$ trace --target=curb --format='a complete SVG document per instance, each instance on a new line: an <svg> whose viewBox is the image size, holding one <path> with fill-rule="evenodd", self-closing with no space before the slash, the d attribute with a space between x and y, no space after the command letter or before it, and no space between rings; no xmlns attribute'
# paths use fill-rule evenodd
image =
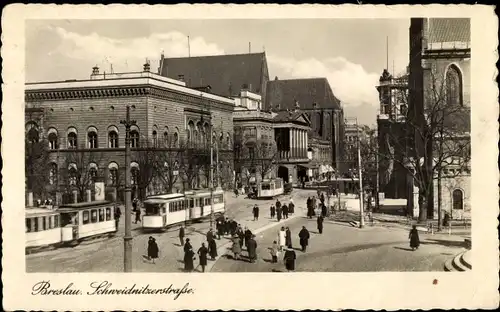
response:
<svg viewBox="0 0 500 312"><path fill-rule="evenodd" d="M230 241L226 243L217 248L217 252L218 256L216 257L214 261L211 261L207 262L207 265L205 269L205 273L210 272L214 266L217 261L223 256L227 254L227 248L233 243ZM289 221L299 217L303 217L302 213L298 214L295 214L290 217L287 219L283 219L279 222L273 222L263 226L253 231L254 236L255 235L281 224L283 224ZM199 264L195 267L195 271L196 270L200 267Z"/></svg>

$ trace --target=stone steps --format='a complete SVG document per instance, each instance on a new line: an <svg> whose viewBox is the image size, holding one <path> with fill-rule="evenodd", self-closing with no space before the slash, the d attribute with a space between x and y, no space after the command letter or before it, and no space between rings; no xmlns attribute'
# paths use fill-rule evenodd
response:
<svg viewBox="0 0 500 312"><path fill-rule="evenodd" d="M467 251L459 253L454 257L446 261L444 265L444 270L448 272L463 272L468 271L472 269L470 254L470 250L467 250Z"/></svg>

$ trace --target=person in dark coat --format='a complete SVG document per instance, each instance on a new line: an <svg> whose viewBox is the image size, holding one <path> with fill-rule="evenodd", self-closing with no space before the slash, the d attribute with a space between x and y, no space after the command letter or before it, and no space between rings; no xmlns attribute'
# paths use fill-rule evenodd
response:
<svg viewBox="0 0 500 312"><path fill-rule="evenodd" d="M208 249L206 248L204 243L202 243L201 246L197 252L199 256L199 264L202 268L202 272L205 272L205 268L207 264L207 259Z"/></svg>
<svg viewBox="0 0 500 312"><path fill-rule="evenodd" d="M189 246L189 248L185 250L184 257L184 270L187 272L192 272L194 269L194 255L195 255L191 246ZM188 244L187 242L186 245Z"/></svg>
<svg viewBox="0 0 500 312"><path fill-rule="evenodd" d="M277 206L277 221L279 222L282 218L282 211L281 207L278 208Z"/></svg>
<svg viewBox="0 0 500 312"><path fill-rule="evenodd" d="M214 239L214 237L213 230L211 229L207 232L206 236L207 242L209 242Z"/></svg>
<svg viewBox="0 0 500 312"><path fill-rule="evenodd" d="M150 236L149 238L148 245L148 258L153 261L152 262L154 265L156 259L158 258L159 250L158 246L155 239L154 238Z"/></svg>
<svg viewBox="0 0 500 312"><path fill-rule="evenodd" d="M285 203L282 207L283 218L286 219L288 219L288 207Z"/></svg>
<svg viewBox="0 0 500 312"><path fill-rule="evenodd" d="M272 220L275 216L276 212L274 205L271 205L270 210L270 216Z"/></svg>
<svg viewBox="0 0 500 312"><path fill-rule="evenodd" d="M225 221L224 222L224 233L225 235L229 234L230 230L230 223L229 218L226 217Z"/></svg>
<svg viewBox="0 0 500 312"><path fill-rule="evenodd" d="M327 213L327 209L324 203L322 203L321 206L321 215L324 219L326 217Z"/></svg>
<svg viewBox="0 0 500 312"><path fill-rule="evenodd" d="M190 240L191 239L187 238L183 248L184 252L185 252L190 249L192 249L192 245L190 244Z"/></svg>
<svg viewBox="0 0 500 312"><path fill-rule="evenodd" d="M223 236L224 232L223 225L223 221L219 219L219 221L218 219L216 225L217 233L217 237L220 241L221 236Z"/></svg>
<svg viewBox="0 0 500 312"><path fill-rule="evenodd" d="M132 201L133 211L134 212L138 211L137 210L137 199L135 199Z"/></svg>
<svg viewBox="0 0 500 312"><path fill-rule="evenodd" d="M179 236L180 246L184 246L184 242L185 232L184 226L183 228L182 224L179 230Z"/></svg>
<svg viewBox="0 0 500 312"><path fill-rule="evenodd" d="M211 259L211 260L215 260L215 257L217 257L217 245L215 240L213 238L212 240L208 242L208 251L210 255Z"/></svg>
<svg viewBox="0 0 500 312"><path fill-rule="evenodd" d="M238 224L234 219L231 222L231 228L230 230L231 236L234 236L237 230Z"/></svg>
<svg viewBox="0 0 500 312"><path fill-rule="evenodd" d="M242 228L241 229L241 225L238 224L238 228L236 234L238 236L240 248L241 249L243 245L244 241L244 232Z"/></svg>
<svg viewBox="0 0 500 312"><path fill-rule="evenodd" d="M255 235L251 235L253 236L248 240L247 245L247 249L249 261L252 263L254 263L256 259L257 255L256 253L257 243L255 240Z"/></svg>
<svg viewBox="0 0 500 312"><path fill-rule="evenodd" d="M284 254L284 258L285 266L288 272L294 271L295 270L295 266L296 254L292 247L293 246L288 246Z"/></svg>
<svg viewBox="0 0 500 312"><path fill-rule="evenodd" d="M295 205L294 205L293 201L291 201L288 206L288 210L289 214L293 214L294 212Z"/></svg>
<svg viewBox="0 0 500 312"><path fill-rule="evenodd" d="M233 257L235 260L239 260L240 259L241 249L241 241L239 237L235 235L232 239L232 246L231 248L233 253Z"/></svg>
<svg viewBox="0 0 500 312"><path fill-rule="evenodd" d="M137 208L135 212L135 224L136 224L142 220L140 218L141 214L141 209L139 208Z"/></svg>
<svg viewBox="0 0 500 312"><path fill-rule="evenodd" d="M281 207L281 203L278 199L276 202L276 206L275 204L276 208L276 209L280 209Z"/></svg>
<svg viewBox="0 0 500 312"><path fill-rule="evenodd" d="M246 228L244 233L245 241L244 243L246 248L248 249L248 242L252 237L253 234L252 233L248 228Z"/></svg>
<svg viewBox="0 0 500 312"><path fill-rule="evenodd" d="M253 207L253 211L254 221L258 221L259 215L259 209L258 205L256 205Z"/></svg>
<svg viewBox="0 0 500 312"><path fill-rule="evenodd" d="M324 193L321 193L320 199L321 203L324 203L325 202L325 198Z"/></svg>
<svg viewBox="0 0 500 312"><path fill-rule="evenodd" d="M410 247L411 247L413 251L419 247L420 243L418 231L416 228L416 225L413 225L412 229L410 231L409 235L410 243Z"/></svg>
<svg viewBox="0 0 500 312"><path fill-rule="evenodd" d="M302 248L302 252L305 252L308 245L308 241L310 237L310 233L309 232L304 225L299 233L300 244Z"/></svg>
<svg viewBox="0 0 500 312"><path fill-rule="evenodd" d="M115 223L116 231L118 231L120 216L121 218L121 211L118 205L117 206L116 204L114 213Z"/></svg>
<svg viewBox="0 0 500 312"><path fill-rule="evenodd" d="M291 232L289 228L290 227L286 227L285 238L285 245L288 246L292 246L292 241Z"/></svg>
<svg viewBox="0 0 500 312"><path fill-rule="evenodd" d="M307 200L307 204L306 202L307 208L307 216L310 220L312 218L313 212L313 203L311 198L309 197Z"/></svg>
<svg viewBox="0 0 500 312"><path fill-rule="evenodd" d="M323 230L323 223L324 219L323 216L318 216L317 221L317 226L319 234L322 234Z"/></svg>

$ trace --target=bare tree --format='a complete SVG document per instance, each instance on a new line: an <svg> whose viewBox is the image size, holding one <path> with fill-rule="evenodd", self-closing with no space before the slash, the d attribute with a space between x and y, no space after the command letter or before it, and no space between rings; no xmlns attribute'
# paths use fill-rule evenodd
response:
<svg viewBox="0 0 500 312"><path fill-rule="evenodd" d="M240 159L237 161L241 162L244 167L249 168L257 174L259 174L262 180L266 178L275 168L278 155L277 147L275 141L260 139L256 139L256 140L244 142L242 145L242 150L240 154Z"/></svg>
<svg viewBox="0 0 500 312"><path fill-rule="evenodd" d="M379 155L381 159L388 161L390 174L395 163L398 163L406 168L415 185L419 188L419 220L424 222L427 218L429 202L432 197L434 179L439 185L441 182L443 170L451 165L457 169L447 173L447 177L452 178L468 169L470 161L470 108L448 88L444 76L442 79L432 68L428 73L428 84L423 97L423 106L419 107L418 102L412 103L413 109L408 113L405 123L407 133L403 139L394 132L384 139L389 146L389 152ZM441 213L440 200L438 200L438 219L440 225ZM423 90L413 90L418 92ZM438 190L442 189L438 185Z"/></svg>
<svg viewBox="0 0 500 312"><path fill-rule="evenodd" d="M50 166L48 166L49 162L49 143L45 138L39 139L39 133L37 129L30 129L25 140L25 167L26 187L28 192L32 192L34 196L43 197L46 193L46 187L49 183Z"/></svg>
<svg viewBox="0 0 500 312"><path fill-rule="evenodd" d="M136 162L138 166L130 168L133 184L137 189L137 197L142 201L147 195L147 190L157 173L158 156L155 148L153 142L142 136L137 148L132 149L132 160Z"/></svg>
<svg viewBox="0 0 500 312"><path fill-rule="evenodd" d="M173 135L168 135L163 142L154 148L153 154L155 173L162 183L167 193L172 193L173 188L179 177L179 171L185 147L183 143L179 142Z"/></svg>

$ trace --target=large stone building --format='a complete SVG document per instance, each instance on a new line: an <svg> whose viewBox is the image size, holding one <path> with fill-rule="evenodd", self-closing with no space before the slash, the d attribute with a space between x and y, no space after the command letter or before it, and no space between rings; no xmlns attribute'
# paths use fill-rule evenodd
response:
<svg viewBox="0 0 500 312"><path fill-rule="evenodd" d="M148 147L174 149L186 148L189 141L191 147L204 141L208 136L211 122L213 135L219 152L219 161L232 166L233 118L234 100L207 92L187 87L185 82L163 77L149 71L149 64L145 64L143 72L118 74L100 74L98 67L94 68L89 80L71 80L55 82L27 83L25 88L26 126L28 131L48 140L49 145L51 176L49 188L52 197L62 200L61 194L69 191L75 184L75 178L72 174L80 166L88 167L90 176L104 181L107 193L116 195L118 181L127 166L141 170L141 152L144 148L143 142L147 142ZM126 106L130 106L130 116L137 123L130 129L132 156L130 164L124 164L125 126L119 122L126 117ZM202 187L207 185L206 179L197 178L190 187ZM160 192L162 187L153 185L147 192ZM174 190L180 188L180 179L176 179ZM138 177L133 174L131 183L137 184ZM80 155L87 155L84 162ZM68 161L71 157L76 161ZM181 174L176 170L175 175Z"/></svg>
<svg viewBox="0 0 500 312"><path fill-rule="evenodd" d="M291 79L281 80L277 77L267 83L266 94L265 108L277 112L298 109L306 114L311 122L311 130L309 133L309 139L316 139L317 144L322 144L328 142L327 146L331 147L331 162L327 165L331 165L336 171L341 172L345 171L343 160L344 119L343 110L340 102L334 95L326 78Z"/></svg>
<svg viewBox="0 0 500 312"><path fill-rule="evenodd" d="M449 147L448 142L460 142L460 146L470 144L470 62L471 54L470 19L466 18L412 18L410 29L409 99L408 118L412 123L420 125L421 129L429 125L427 121L430 109L436 107L437 103L443 103L443 128L447 131L441 139L436 134L433 142L427 142L426 146L421 144L420 148L432 151L433 155L428 155L428 159L436 159L440 142L447 142L443 144ZM470 217L470 168L469 163L470 149L466 147L462 153L452 152L445 157L451 161L442 167L441 178L435 177L432 195L428 200L427 217L436 219L439 198L441 198L441 208L455 218ZM433 175L437 174L440 170L434 170ZM410 137L416 140L417 134Z"/></svg>

